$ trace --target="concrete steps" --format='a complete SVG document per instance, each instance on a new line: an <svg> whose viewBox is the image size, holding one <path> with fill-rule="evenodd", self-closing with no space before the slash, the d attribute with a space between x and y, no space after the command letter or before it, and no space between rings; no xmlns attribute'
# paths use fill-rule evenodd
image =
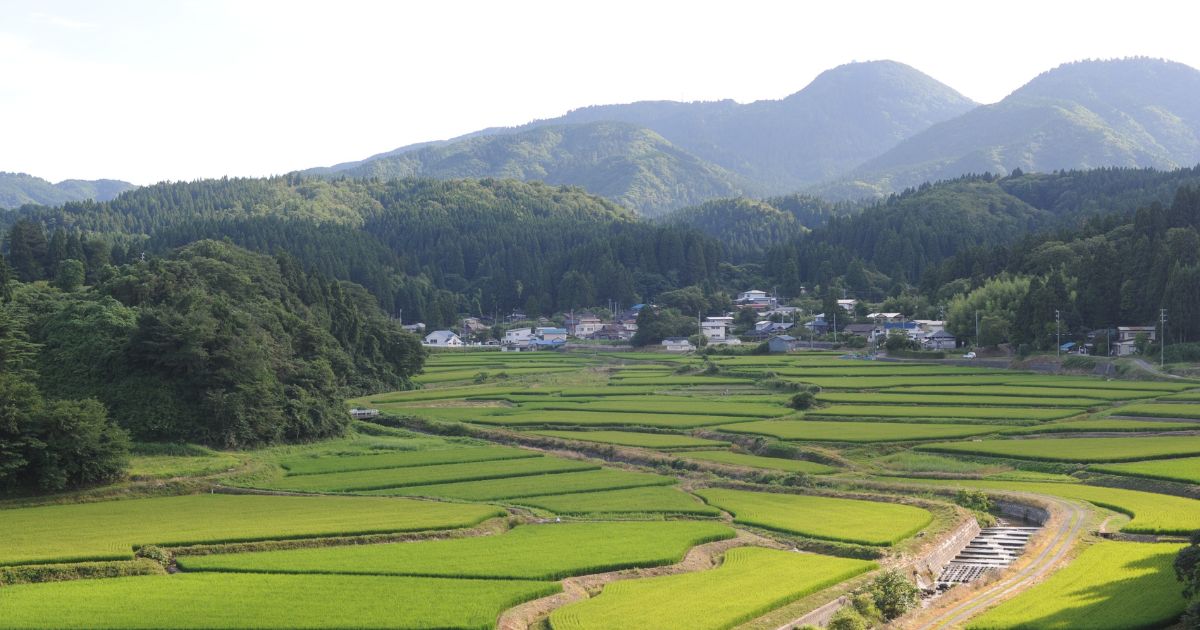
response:
<svg viewBox="0 0 1200 630"><path fill-rule="evenodd" d="M1007 567L1022 553L1029 539L1038 529L1037 527L1020 527L999 526L985 528L953 558L943 570L938 579L939 586L969 582L978 579L991 570Z"/></svg>

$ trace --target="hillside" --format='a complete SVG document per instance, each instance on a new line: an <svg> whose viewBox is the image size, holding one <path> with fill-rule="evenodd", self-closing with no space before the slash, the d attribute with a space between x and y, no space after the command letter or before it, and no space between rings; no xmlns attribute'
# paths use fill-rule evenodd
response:
<svg viewBox="0 0 1200 630"><path fill-rule="evenodd" d="M850 204L832 204L819 198L797 194L760 200L741 197L714 200L674 211L663 217L664 222L687 226L698 230L722 243L728 255L734 262L757 258L768 248L788 241L824 223L832 217L852 213L856 208Z"/></svg>
<svg viewBox="0 0 1200 630"><path fill-rule="evenodd" d="M28 174L0 172L0 208L16 208L25 204L60 205L67 202L87 200L108 201L125 191L135 188L133 184L116 180L65 180L56 184Z"/></svg>
<svg viewBox="0 0 1200 630"><path fill-rule="evenodd" d="M666 101L584 107L557 118L533 122L520 127L486 129L452 140L411 145L361 161L307 171L311 174L343 174L352 176L513 177L576 185L650 215L745 191L757 194L784 194L842 173L928 127L972 109L975 104L950 88L908 66L890 61L849 64L824 72L802 90L783 99L740 104L730 100L686 103Z"/></svg>
<svg viewBox="0 0 1200 630"><path fill-rule="evenodd" d="M736 176L681 150L653 131L623 123L598 122L589 124L545 126L511 134L479 136L458 142L423 148L375 160L336 173L356 177L431 177L441 179L474 178L508 178L578 186L652 217L669 209L715 197L735 195L741 192Z"/></svg>
<svg viewBox="0 0 1200 630"><path fill-rule="evenodd" d="M998 103L980 107L961 116L933 126L859 166L846 180L821 188L822 192L851 196L864 193L882 193L967 173L1005 173L1014 169L1045 172L1063 169L1084 169L1104 166L1174 168L1200 163L1200 71L1185 65L1166 61L1140 58L1106 61L1087 61L1063 65L1039 76Z"/></svg>

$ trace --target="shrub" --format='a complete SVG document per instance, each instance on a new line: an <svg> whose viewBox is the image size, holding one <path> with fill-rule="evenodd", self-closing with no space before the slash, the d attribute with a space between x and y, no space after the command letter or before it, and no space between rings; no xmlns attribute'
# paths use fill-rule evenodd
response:
<svg viewBox="0 0 1200 630"><path fill-rule="evenodd" d="M856 594L851 601L851 605L868 624L873 625L883 621L883 617L878 608L872 594L863 592Z"/></svg>
<svg viewBox="0 0 1200 630"><path fill-rule="evenodd" d="M793 395L789 403L789 406L794 409L805 410L812 408L816 401L815 396L809 391L804 391Z"/></svg>
<svg viewBox="0 0 1200 630"><path fill-rule="evenodd" d="M885 619L892 620L904 614L915 607L919 602L920 591L917 586L904 577L899 571L892 569L884 572L874 580L869 588L876 606Z"/></svg>
<svg viewBox="0 0 1200 630"><path fill-rule="evenodd" d="M964 489L959 491L953 501L959 505L965 508L981 512L986 512L990 511L992 505L988 496L981 491Z"/></svg>
<svg viewBox="0 0 1200 630"><path fill-rule="evenodd" d="M826 630L867 630L868 627L866 621L853 607L847 606L835 613L826 626Z"/></svg>

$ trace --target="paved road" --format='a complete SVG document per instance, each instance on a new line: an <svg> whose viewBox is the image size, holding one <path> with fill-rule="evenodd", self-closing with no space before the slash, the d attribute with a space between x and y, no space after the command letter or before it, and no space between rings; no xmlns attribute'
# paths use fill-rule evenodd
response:
<svg viewBox="0 0 1200 630"><path fill-rule="evenodd" d="M1087 510L1072 502L1043 495L1030 495L1057 505L1066 516L1052 534L1052 539L1029 564L962 602L957 603L934 618L914 626L923 630L961 627L963 623L988 607L1011 597L1056 568L1072 547L1083 529L1088 515Z"/></svg>

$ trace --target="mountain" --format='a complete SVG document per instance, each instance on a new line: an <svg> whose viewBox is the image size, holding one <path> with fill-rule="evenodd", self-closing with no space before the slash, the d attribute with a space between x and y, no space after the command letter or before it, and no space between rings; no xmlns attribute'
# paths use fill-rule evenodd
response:
<svg viewBox="0 0 1200 630"><path fill-rule="evenodd" d="M983 106L910 137L883 154L862 164L844 181L817 190L843 196L894 191L926 182L956 177L966 173L1003 173L1016 169L1041 172L1109 166L1171 169L1200 163L1200 71L1180 63L1145 58L1104 61L1085 61L1063 65L1040 75L996 104Z"/></svg>
<svg viewBox="0 0 1200 630"><path fill-rule="evenodd" d="M133 184L116 180L65 180L56 184L24 173L16 173L0 172L0 208L15 208L25 204L58 205L71 201L80 201L90 199L97 201L108 201L125 191L135 188Z"/></svg>
<svg viewBox="0 0 1200 630"><path fill-rule="evenodd" d="M742 190L734 174L685 152L651 130L626 123L596 122L584 124L540 126L519 132L500 135L483 135L455 142L428 146L368 161L335 173L353 177L429 177L441 179L476 178L507 178L577 186L652 216L674 207L701 202L706 199L740 194Z"/></svg>
<svg viewBox="0 0 1200 630"><path fill-rule="evenodd" d="M789 241L836 216L848 215L857 209L854 204L846 203L833 204L816 197L798 194L761 200L742 197L711 200L702 204L676 210L662 217L663 222L693 228L721 242L728 258L735 262L757 259L766 249Z"/></svg>
<svg viewBox="0 0 1200 630"><path fill-rule="evenodd" d="M972 109L977 105L952 89L906 65L888 60L844 65L824 72L800 91L783 99L740 104L731 100L689 103L660 101L586 107L557 118L532 122L521 127L484 129L452 140L411 145L359 161L305 171L309 174L361 176L513 177L576 185L650 215L742 192L759 195L784 194L844 173L920 131Z"/></svg>

